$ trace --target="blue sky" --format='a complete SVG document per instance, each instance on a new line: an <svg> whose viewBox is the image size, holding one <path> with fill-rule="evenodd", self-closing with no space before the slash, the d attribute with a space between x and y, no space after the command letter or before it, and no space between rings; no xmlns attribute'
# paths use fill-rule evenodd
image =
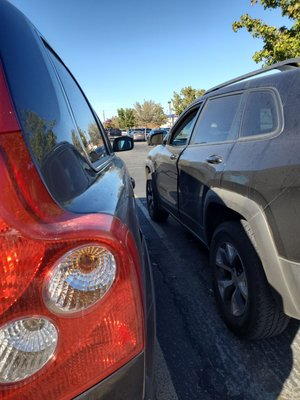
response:
<svg viewBox="0 0 300 400"><path fill-rule="evenodd" d="M190 86L197 89L207 89L229 79L248 72L259 67L252 59L253 52L262 48L262 41L255 39L243 29L234 34L231 24L246 12L256 18L261 18L269 24L280 26L287 22L277 10L264 10L260 5L250 6L250 0L147 0L9 0L31 20L74 74L102 121L117 114L117 108L132 108L137 101L151 100L161 104L167 113L168 101L172 99L174 91L179 92L183 87Z"/></svg>

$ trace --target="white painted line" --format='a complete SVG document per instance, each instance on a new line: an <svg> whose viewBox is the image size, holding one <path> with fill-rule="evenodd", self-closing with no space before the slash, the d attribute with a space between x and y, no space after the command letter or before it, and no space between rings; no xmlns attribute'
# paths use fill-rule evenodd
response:
<svg viewBox="0 0 300 400"><path fill-rule="evenodd" d="M167 235L164 232L162 228L158 224L151 220L151 219L149 216L149 215L148 211L139 198L136 198L136 201L138 206L146 218L151 224L152 226L155 230L158 235L162 240L166 240L167 239Z"/></svg>

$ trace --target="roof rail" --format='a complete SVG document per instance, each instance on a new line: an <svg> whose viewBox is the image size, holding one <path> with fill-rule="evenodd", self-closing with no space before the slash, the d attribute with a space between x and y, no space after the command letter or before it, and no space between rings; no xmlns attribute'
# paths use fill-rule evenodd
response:
<svg viewBox="0 0 300 400"><path fill-rule="evenodd" d="M211 88L206 91L205 94L222 88L241 81L248 79L257 75L265 73L269 71L274 70L284 71L296 68L300 66L300 58L292 58L272 65L267 67L264 67L254 71L225 82L221 84Z"/></svg>

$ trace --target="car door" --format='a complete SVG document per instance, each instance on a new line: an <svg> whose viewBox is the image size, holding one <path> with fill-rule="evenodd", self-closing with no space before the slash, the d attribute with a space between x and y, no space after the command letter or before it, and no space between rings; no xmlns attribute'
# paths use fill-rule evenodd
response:
<svg viewBox="0 0 300 400"><path fill-rule="evenodd" d="M161 202L163 206L176 216L178 216L178 176L177 163L181 153L185 148L194 126L199 108L200 108L200 104L197 105L184 114L177 122L172 131L169 139L165 146L161 146L161 150L157 155L155 161L155 173L156 185Z"/></svg>
<svg viewBox="0 0 300 400"><path fill-rule="evenodd" d="M240 92L229 95L209 98L202 109L189 144L184 150L180 156L178 164L178 172L179 176L178 183L179 210L180 220L201 238L203 238L203 209L205 196L209 187L218 186L228 157L234 145L238 132L241 110L241 104L243 96Z"/></svg>

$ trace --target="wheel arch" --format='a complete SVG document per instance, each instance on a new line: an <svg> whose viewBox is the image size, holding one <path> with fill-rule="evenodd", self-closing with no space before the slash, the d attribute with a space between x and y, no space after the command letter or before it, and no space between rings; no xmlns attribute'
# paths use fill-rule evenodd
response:
<svg viewBox="0 0 300 400"><path fill-rule="evenodd" d="M205 239L208 246L210 246L211 240L214 232L219 225L224 222L245 219L243 215L233 209L229 208L218 194L210 189L206 196L204 208L204 225Z"/></svg>
<svg viewBox="0 0 300 400"><path fill-rule="evenodd" d="M288 263L279 256L275 242L264 211L256 202L249 198L237 193L221 188L211 188L208 192L205 200L204 209L204 232L206 241L209 247L214 229L221 223L230 220L243 220L247 221L253 235L252 237L247 233L261 260L265 274L269 283L281 297L285 314L299 319L300 311L299 300L300 296L294 282L293 270L285 265Z"/></svg>
<svg viewBox="0 0 300 400"><path fill-rule="evenodd" d="M151 162L147 161L145 167L145 174L146 180L148 179L152 179L152 174L154 171L153 167Z"/></svg>

